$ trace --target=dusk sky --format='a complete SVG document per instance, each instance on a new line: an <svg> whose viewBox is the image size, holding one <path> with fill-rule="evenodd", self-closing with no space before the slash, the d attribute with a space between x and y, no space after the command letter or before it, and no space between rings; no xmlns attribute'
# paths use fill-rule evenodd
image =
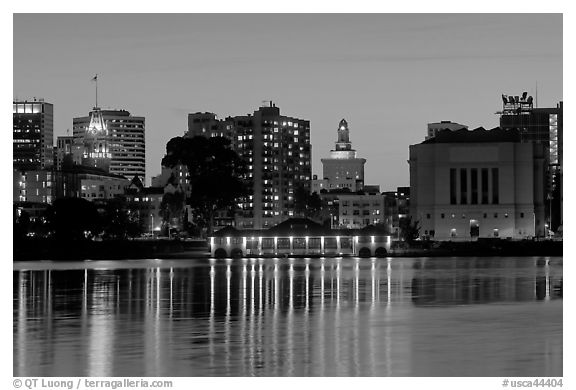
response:
<svg viewBox="0 0 576 390"><path fill-rule="evenodd" d="M475 127L497 127L502 93L520 96L524 90L533 96L538 82L538 107L555 106L562 98L562 14L173 14L15 14L14 19L13 66L13 98L19 99L43 98L54 105L55 137L72 130L72 117L86 116L94 104L94 85L89 79L99 73L99 103L102 108L126 109L134 115L146 117L147 184L159 171L167 140L185 133L188 113L210 111L221 117L250 114L265 100L273 100L284 114L311 121L312 169L314 174L322 174L321 158L327 157L335 142L338 123L344 117L349 123L351 140L360 157L366 158L366 184L379 184L382 191L409 185L408 146L424 140L427 123L448 120Z"/></svg>

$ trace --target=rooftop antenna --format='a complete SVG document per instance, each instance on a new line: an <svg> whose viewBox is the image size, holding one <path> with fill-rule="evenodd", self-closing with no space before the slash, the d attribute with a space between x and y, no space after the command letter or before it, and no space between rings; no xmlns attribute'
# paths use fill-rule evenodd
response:
<svg viewBox="0 0 576 390"><path fill-rule="evenodd" d="M538 84L536 80L535 100L535 107L538 108Z"/></svg>

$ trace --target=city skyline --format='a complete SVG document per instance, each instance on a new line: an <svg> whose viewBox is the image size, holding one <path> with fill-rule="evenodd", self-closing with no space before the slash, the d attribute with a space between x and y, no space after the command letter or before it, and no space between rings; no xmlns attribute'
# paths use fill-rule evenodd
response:
<svg viewBox="0 0 576 390"><path fill-rule="evenodd" d="M345 118L350 125L351 140L359 154L366 159L366 183L380 184L382 191L408 184L408 145L424 141L428 123L449 120L474 128L499 126L496 111L501 109L501 93L516 95L526 91L533 96L538 81L538 107L554 107L562 98L562 14L470 14L284 15L280 14L206 15L91 15L87 14L51 15L15 14L14 19L14 98L43 98L54 105L54 139L72 129L72 118L86 115L94 105L94 86L90 81L94 74L99 73L99 105L104 109L126 109L134 115L147 117L146 147L147 183L159 172L167 141L185 133L188 113L213 111L221 118L254 112L264 100L273 100L284 114L311 120L312 173L322 175L320 159L328 157L341 119Z"/></svg>

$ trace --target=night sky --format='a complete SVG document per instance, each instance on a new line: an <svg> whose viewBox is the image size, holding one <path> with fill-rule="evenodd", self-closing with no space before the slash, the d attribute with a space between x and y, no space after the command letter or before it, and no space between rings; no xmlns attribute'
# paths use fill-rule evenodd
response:
<svg viewBox="0 0 576 390"><path fill-rule="evenodd" d="M537 82L539 107L554 106L562 99L562 14L553 14L179 14L15 14L13 33L13 97L19 99L41 97L55 105L55 137L72 130L72 117L86 116L94 104L94 84L89 80L99 73L99 103L102 108L126 109L134 115L146 117L147 182L160 171L160 163L168 139L186 132L188 112L209 111L221 116L251 114L265 99L274 101L283 114L311 120L312 172L322 175L321 158L327 157L335 142L338 123L344 117L349 123L351 140L360 157L366 158L366 184L380 184L382 191L409 184L408 146L424 139L427 123L449 120L475 127L491 128L498 125L497 111L501 109L501 94L521 95L523 90L534 96Z"/></svg>

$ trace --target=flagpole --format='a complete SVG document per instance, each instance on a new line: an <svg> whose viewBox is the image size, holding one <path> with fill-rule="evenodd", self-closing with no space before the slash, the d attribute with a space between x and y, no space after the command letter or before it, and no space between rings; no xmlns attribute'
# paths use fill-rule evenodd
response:
<svg viewBox="0 0 576 390"><path fill-rule="evenodd" d="M97 80L98 75L97 73L95 77L96 87L96 109L98 106L98 78Z"/></svg>

